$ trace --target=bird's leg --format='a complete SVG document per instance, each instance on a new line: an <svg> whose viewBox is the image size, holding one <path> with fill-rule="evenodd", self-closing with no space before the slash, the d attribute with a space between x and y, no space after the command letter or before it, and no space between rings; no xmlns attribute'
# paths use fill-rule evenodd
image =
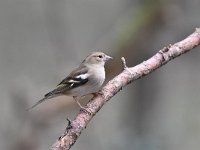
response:
<svg viewBox="0 0 200 150"><path fill-rule="evenodd" d="M75 101L81 109L84 108L80 103L77 98L78 97L73 96L75 97L73 97Z"/></svg>
<svg viewBox="0 0 200 150"><path fill-rule="evenodd" d="M77 103L81 110L91 115L92 113L91 112L81 105L77 98L78 97L73 96L74 99L76 103Z"/></svg>

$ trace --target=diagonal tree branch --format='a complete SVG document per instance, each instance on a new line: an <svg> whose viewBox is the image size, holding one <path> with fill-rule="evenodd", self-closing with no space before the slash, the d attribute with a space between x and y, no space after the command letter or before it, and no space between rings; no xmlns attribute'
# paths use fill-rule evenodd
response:
<svg viewBox="0 0 200 150"><path fill-rule="evenodd" d="M169 46L165 47L149 59L134 67L127 67L126 64L125 60L122 56L122 64L124 69L123 72L118 75L113 79L111 80L102 88L101 93L97 94L90 100L86 106L87 110L92 113L91 114L83 112L80 111L78 115L76 117L71 123L69 120L69 124L66 129L64 133L53 145L50 149L51 150L69 150L71 147L76 141L80 135L83 130L96 113L101 109L105 103L109 100L125 86L134 81L144 76L149 74L163 65L167 63L171 60L187 52L188 52L197 46L200 45L200 28L197 28L196 31L189 36L183 40L179 42Z"/></svg>

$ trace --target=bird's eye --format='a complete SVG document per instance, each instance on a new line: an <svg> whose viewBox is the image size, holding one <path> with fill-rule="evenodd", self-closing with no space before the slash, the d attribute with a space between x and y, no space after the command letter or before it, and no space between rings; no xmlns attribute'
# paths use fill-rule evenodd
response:
<svg viewBox="0 0 200 150"><path fill-rule="evenodd" d="M101 55L97 56L100 58L103 58L103 56Z"/></svg>

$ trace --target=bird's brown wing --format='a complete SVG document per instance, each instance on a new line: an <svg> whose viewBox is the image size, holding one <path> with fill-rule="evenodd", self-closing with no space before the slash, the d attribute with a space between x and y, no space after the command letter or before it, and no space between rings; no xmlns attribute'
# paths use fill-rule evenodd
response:
<svg viewBox="0 0 200 150"><path fill-rule="evenodd" d="M71 72L67 77L60 82L54 90L46 94L45 93L45 97L51 97L53 95L58 95L66 93L64 92L70 90L79 86L83 85L88 82L87 73L88 73L88 69L84 66L80 66L80 67Z"/></svg>

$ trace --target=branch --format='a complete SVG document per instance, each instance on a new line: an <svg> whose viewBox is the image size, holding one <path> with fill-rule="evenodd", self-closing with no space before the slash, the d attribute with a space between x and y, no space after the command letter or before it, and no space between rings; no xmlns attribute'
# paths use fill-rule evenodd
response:
<svg viewBox="0 0 200 150"><path fill-rule="evenodd" d="M127 67L126 64L125 60L122 56L122 59L123 71L113 79L111 80L102 88L101 93L97 93L88 103L85 108L92 113L87 113L80 111L76 117L72 122L70 121L63 135L61 135L59 139L54 143L50 150L69 150L71 147L76 141L89 122L94 116L103 106L103 105L122 89L123 87L136 80L144 76L149 74L163 65L167 63L171 60L187 52L188 52L197 46L200 45L200 28L197 28L196 31L189 36L183 40L173 45L168 45L170 46L165 47L149 59L134 67Z"/></svg>

